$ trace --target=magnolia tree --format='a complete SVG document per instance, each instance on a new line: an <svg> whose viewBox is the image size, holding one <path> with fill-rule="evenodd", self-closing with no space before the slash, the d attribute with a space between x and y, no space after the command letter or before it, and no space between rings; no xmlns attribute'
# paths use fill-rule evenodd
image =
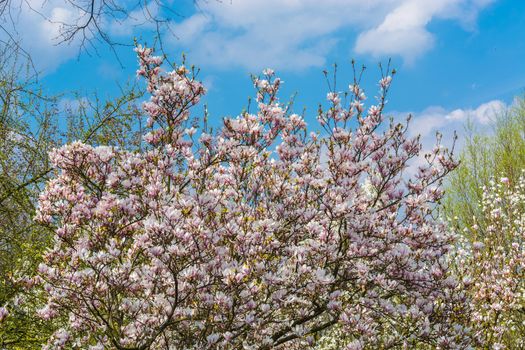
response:
<svg viewBox="0 0 525 350"><path fill-rule="evenodd" d="M501 349L516 349L525 348L525 171L515 183L511 184L508 178L503 178L498 182L492 180L483 190L483 197L480 204L485 225L475 225L465 228L468 232L457 257L459 270L463 276L463 283L470 296L473 326L475 333L479 340L486 348Z"/></svg>
<svg viewBox="0 0 525 350"><path fill-rule="evenodd" d="M318 119L325 132L308 134L305 121L277 99L281 80L270 70L254 80L258 105L257 113L244 112L236 118L227 118L217 133L191 127L190 111L206 90L183 65L166 74L161 70L162 58L153 56L151 49L138 47L139 75L145 78L152 99L143 105L150 130L144 137L147 147L138 153L112 147L93 147L76 141L49 154L58 174L41 195L37 219L56 228L53 248L48 251L35 279L43 285L48 304L39 311L43 319L64 319L64 324L49 341L48 348L117 349L242 349L304 348L313 345L329 328L336 327L344 333L347 349L425 346L445 348L463 348L469 340L458 318L463 300L454 278L449 275L446 256L453 242L444 225L431 217L435 204L442 196L441 179L456 166L448 150L438 145L410 180L404 172L409 161L421 152L420 140L407 138L407 125L382 125L386 94L392 78L388 73L381 78L379 103L364 111L365 95L355 80L347 92L328 92L329 109L319 111Z"/></svg>

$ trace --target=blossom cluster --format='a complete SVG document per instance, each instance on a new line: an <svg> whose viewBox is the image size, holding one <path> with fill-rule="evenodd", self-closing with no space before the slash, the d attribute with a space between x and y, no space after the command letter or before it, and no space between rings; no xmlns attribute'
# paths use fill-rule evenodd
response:
<svg viewBox="0 0 525 350"><path fill-rule="evenodd" d="M381 96L377 105L365 109L365 94L357 84L352 84L347 92L329 92L329 108L318 112L325 134L308 133L304 117L293 113L277 97L282 82L271 69L255 80L257 111L225 119L222 128L214 134L188 126L192 106L196 105L206 91L184 66L164 74L161 60L149 48L138 48L139 75L145 77L152 98L143 105L151 129L144 137L147 146L140 152L75 142L57 149L49 155L58 173L40 196L37 220L55 228L54 246L46 254L37 277L45 292L47 304L39 313L45 319L61 318L66 321L48 342L48 349L242 349L303 348L314 345L320 334L333 326L345 333L349 349L427 345L443 348L463 348L470 341L456 316L465 299L449 270L447 255L454 241L444 225L431 216L442 195L441 179L457 165L445 147L436 147L410 180L405 171L409 162L421 152L420 140L406 136L408 124L383 124L383 115L390 76L383 77L380 83Z"/></svg>
<svg viewBox="0 0 525 350"><path fill-rule="evenodd" d="M484 347L495 349L516 349L525 347L525 319L524 315L525 291L525 172L514 185L504 176L499 181L493 180L484 189L483 198L481 204L485 224L466 228L469 233L463 241L456 257L459 273L462 277L462 287L469 292L472 326L478 340Z"/></svg>

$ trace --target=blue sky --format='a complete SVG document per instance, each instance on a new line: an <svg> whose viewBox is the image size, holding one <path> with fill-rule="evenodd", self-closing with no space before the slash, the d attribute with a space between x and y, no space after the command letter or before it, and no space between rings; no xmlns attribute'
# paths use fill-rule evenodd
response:
<svg viewBox="0 0 525 350"><path fill-rule="evenodd" d="M282 97L283 101L297 91L296 110L307 109L307 120L315 129L315 112L318 103L325 101L326 85L322 71L337 62L339 87L342 91L352 79L350 60L354 58L368 67L364 79L368 97L376 94L379 72L377 64L392 58L393 66L398 70L389 99L388 112L395 115L414 114L413 133L421 133L427 139L438 129L449 135L454 129L461 131L463 124L469 117L482 128L494 113L511 104L515 97L523 95L525 88L525 1L519 0L291 0L225 0L220 3L212 1L203 2L197 11L191 1L175 3L182 15L172 27L178 38L166 34L163 41L168 52L175 61L184 52L190 62L200 66L201 76L210 91L206 99L212 117L219 121L222 116L238 114L253 91L249 76L268 66L274 68L285 82ZM121 84L134 77L136 59L131 48L118 48L122 68L105 45L98 45L99 55L78 54L77 44L55 46L54 39L59 29L27 11L21 14L20 21L27 24L20 32L22 42L36 58L35 63L42 72L42 81L52 93L73 90L89 93L95 90L102 96L113 96ZM140 21L119 23L108 20L105 24L107 30L120 41L131 43L134 36L148 38L149 26L135 26ZM61 0L31 0L52 17L63 18L72 14Z"/></svg>

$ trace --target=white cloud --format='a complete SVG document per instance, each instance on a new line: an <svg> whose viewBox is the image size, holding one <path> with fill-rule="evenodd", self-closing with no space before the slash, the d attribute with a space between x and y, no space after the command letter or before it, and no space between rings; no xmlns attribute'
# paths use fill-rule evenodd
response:
<svg viewBox="0 0 525 350"><path fill-rule="evenodd" d="M481 9L491 3L491 0L405 0L399 2L398 6L385 17L381 24L362 33L358 36L355 46L356 53L368 53L375 56L390 55L401 55L407 63L411 63L420 56L433 47L435 39L433 35L428 31L427 26L433 19L450 19L459 21L465 28L472 29L478 13Z"/></svg>
<svg viewBox="0 0 525 350"><path fill-rule="evenodd" d="M409 128L409 136L414 137L420 134L423 152L421 156L412 163L408 173L413 174L417 165L421 165L425 162L423 154L432 150L436 143L436 131L442 135L442 145L449 148L453 145L454 134L457 133L458 137L455 146L455 154L457 155L464 145L467 124L471 123L475 130L481 132L489 131L496 118L506 111L510 107L500 100L492 100L473 108L468 108L448 110L442 107L436 106L429 107L420 112L403 112L405 113L396 112L392 113L395 119L400 121L410 114L412 117L411 124Z"/></svg>
<svg viewBox="0 0 525 350"><path fill-rule="evenodd" d="M59 111L64 112L68 111L73 112L81 108L87 108L90 104L90 103L87 97L76 98L62 97L58 102L58 107Z"/></svg>
<svg viewBox="0 0 525 350"><path fill-rule="evenodd" d="M415 175L418 166L426 164L424 154L429 152L436 146L436 133L439 132L442 136L441 145L450 149L454 145L454 153L456 158L464 145L468 130L467 125L473 126L473 130L477 132L490 132L494 121L497 117L502 115L510 107L498 99L483 103L475 108L460 108L452 110L448 110L442 107L436 106L429 107L420 112L393 112L394 119L398 121L403 121L408 115L412 115L408 132L410 137L421 136L422 151L419 157L415 159L411 162L407 171L407 175ZM454 144L454 136L456 132L458 138Z"/></svg>
<svg viewBox="0 0 525 350"><path fill-rule="evenodd" d="M325 64L325 58L329 52L342 38L336 34L337 30L349 25L364 26L375 13L386 14L396 1L392 0L371 0L366 3L356 0L326 0L322 2L311 0L234 0L220 3L211 1L204 4L201 11L178 24L174 29L180 41L174 40L173 44L179 46L188 51L189 58L196 63L230 68L239 66L253 70L259 70L268 66L279 69L299 70L313 66L321 66Z"/></svg>
<svg viewBox="0 0 525 350"><path fill-rule="evenodd" d="M412 113L413 117L410 133L414 136L419 134L423 139L434 136L436 131L440 131L443 134L452 134L454 130L461 133L466 122L471 122L480 127L485 127L492 123L497 116L504 112L507 107L505 103L499 100L493 100L482 104L475 108L459 109L448 111L441 107L430 107L419 113Z"/></svg>
<svg viewBox="0 0 525 350"><path fill-rule="evenodd" d="M210 65L229 68L240 66L255 71L268 66L279 69L298 70L314 66L323 66L327 55L337 45L343 44L350 39L350 33L357 31L358 35L354 48L356 53L384 56L400 55L409 63L433 47L435 39L433 34L428 31L427 26L434 18L452 19L471 29L479 11L494 0L326 0L322 2L315 0L231 0L231 2L220 2L210 1L202 4L201 11L177 24L174 29L179 39L171 42L189 53L190 60L200 65ZM353 45L350 40L349 47Z"/></svg>
<svg viewBox="0 0 525 350"><path fill-rule="evenodd" d="M243 67L255 72L268 66L278 69L296 70L325 65L326 56L338 45L352 50L356 53L383 56L401 55L407 62L412 62L433 47L435 36L427 28L429 23L436 19L449 19L459 22L467 29L474 29L478 12L495 0L253 0L231 0L227 1L201 1L197 12L176 24L166 34L165 40L187 52L191 61L198 64L227 68ZM57 46L61 23L84 19L69 0L14 0L19 9L16 13L15 24L23 46L36 58L37 68L50 71L79 53L79 41ZM133 35L139 35L154 29L147 18L160 12L154 1L147 6L148 14L142 9L132 11L127 19L103 18L101 24L104 30L112 36L129 39Z"/></svg>
<svg viewBox="0 0 525 350"><path fill-rule="evenodd" d="M104 29L107 30L109 35L124 37L127 39L131 38L137 29L141 32L156 30L156 24L150 19L159 15L159 3L152 1L147 3L145 7L140 6L136 9L131 11L123 19L115 18L108 18L103 25Z"/></svg>
<svg viewBox="0 0 525 350"><path fill-rule="evenodd" d="M34 66L37 70L45 73L49 73L55 69L61 64L77 55L78 51L78 41L74 41L68 44L57 45L60 43L60 30L62 23L70 21L73 18L78 18L78 14L74 8L67 2L62 0L30 0L11 3L11 16L8 20L5 16L2 24L6 30L10 32L14 39L19 41L20 47L32 56ZM7 40L7 36L5 32L0 32L0 40Z"/></svg>

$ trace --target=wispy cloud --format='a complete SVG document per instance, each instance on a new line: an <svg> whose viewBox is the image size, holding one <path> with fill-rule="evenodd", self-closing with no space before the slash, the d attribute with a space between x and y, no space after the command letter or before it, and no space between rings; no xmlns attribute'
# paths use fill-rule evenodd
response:
<svg viewBox="0 0 525 350"><path fill-rule="evenodd" d="M455 152L456 156L460 152L464 145L468 124L472 125L475 131L483 132L490 131L491 126L498 116L501 116L510 106L500 100L492 100L473 108L462 108L451 110L438 106L429 107L419 112L393 112L392 114L396 120L401 121L408 115L412 115L411 124L409 130L409 136L414 137L420 135L423 150L422 155L412 163L408 174L414 174L417 165L421 165L425 163L423 154L432 150L436 144L436 133L439 132L442 136L441 144L445 147L449 148L453 145L455 133L458 137L455 146Z"/></svg>
<svg viewBox="0 0 525 350"><path fill-rule="evenodd" d="M413 114L411 129L412 136L419 135L424 139L435 136L436 130L444 134L453 134L453 130L462 133L466 122L470 122L482 128L491 124L497 116L504 112L507 106L502 100L493 100L482 104L474 108L447 110L442 107L430 107L418 113L402 113L405 114Z"/></svg>
<svg viewBox="0 0 525 350"><path fill-rule="evenodd" d="M420 136L420 141L422 145L422 151L419 156L411 161L405 174L409 177L416 174L418 167L426 164L425 154L431 152L436 145L437 137L437 133L441 134L441 145L449 149L454 145L454 152L456 160L464 146L467 129L467 124L473 126L473 130L480 132L485 132L490 131L490 127L498 116L500 116L508 110L509 106L500 100L492 100L481 104L474 108L460 108L452 110L448 110L440 106L432 106L418 112L391 112L390 114L397 122L403 122L408 115L412 116L409 129L409 136L412 137ZM454 140L456 134L458 139Z"/></svg>
<svg viewBox="0 0 525 350"><path fill-rule="evenodd" d="M480 10L490 4L493 0L435 0L431 1L411 0L403 0L390 12L384 18L380 24L359 34L355 46L355 52L360 53L367 53L376 56L401 55L408 64L412 63L434 46L435 36L428 30L427 26L433 19L446 19L458 21L465 29L472 30L475 26L475 20Z"/></svg>
<svg viewBox="0 0 525 350"><path fill-rule="evenodd" d="M223 68L240 67L256 70L269 66L279 69L295 70L324 65L326 57L336 45L345 45L356 53L377 56L401 56L410 63L433 47L435 38L426 26L435 19L447 19L458 21L466 29L473 30L478 13L494 0L435 0L431 1L417 0L326 0L322 2L310 0L233 0L220 3L212 1L205 3L199 12L177 24L174 30L180 40L172 40L173 44L189 51L190 59L201 65L205 64Z"/></svg>
<svg viewBox="0 0 525 350"><path fill-rule="evenodd" d="M375 17L375 13L386 14L396 1L392 0L374 0L365 2L354 0L327 0L322 2L310 0L252 0L238 1L234 0L230 3L226 2L218 3L209 1L199 12L178 24L173 30L181 40L172 43L188 51L191 60L199 63L223 68L240 67L256 70L269 66L277 69L298 70L314 66L322 66L330 50L345 38L337 33L339 29L350 26L365 26L368 19Z"/></svg>
<svg viewBox="0 0 525 350"><path fill-rule="evenodd" d="M57 45L61 42L60 35L61 26L64 22L68 22L72 18L78 18L78 11L67 2L62 0L29 0L11 3L10 16L4 16L2 25L5 30L0 32L0 39L7 40L7 32L15 40L19 42L20 47L30 54L36 69L45 73L51 72L61 64L74 57L78 54L79 42L75 40L67 44Z"/></svg>
<svg viewBox="0 0 525 350"><path fill-rule="evenodd" d="M283 70L298 70L325 65L326 58L337 45L355 53L377 56L389 56L400 55L408 62L412 62L433 47L435 35L429 31L428 24L436 19L448 19L460 22L466 30L474 28L478 12L495 0L323 0L233 0L200 2L199 11L175 24L166 34L165 40L187 52L194 63L224 68L241 67L254 71L269 66ZM78 53L79 42L56 46L60 38L61 23L70 23L76 19L83 19L78 9L66 0L29 0L20 2L20 9L16 11L15 26L24 47L38 59L38 68L52 70ZM101 24L109 35L126 38L153 30L153 25L148 19L159 12L158 6L153 2L142 9L131 11L125 19L103 18Z"/></svg>
<svg viewBox="0 0 525 350"><path fill-rule="evenodd" d="M144 3L146 4L130 11L122 19L116 18L106 18L103 25L109 36L117 36L129 39L134 35L145 32L155 31L156 27L156 23L152 20L160 14L160 2L152 1Z"/></svg>

